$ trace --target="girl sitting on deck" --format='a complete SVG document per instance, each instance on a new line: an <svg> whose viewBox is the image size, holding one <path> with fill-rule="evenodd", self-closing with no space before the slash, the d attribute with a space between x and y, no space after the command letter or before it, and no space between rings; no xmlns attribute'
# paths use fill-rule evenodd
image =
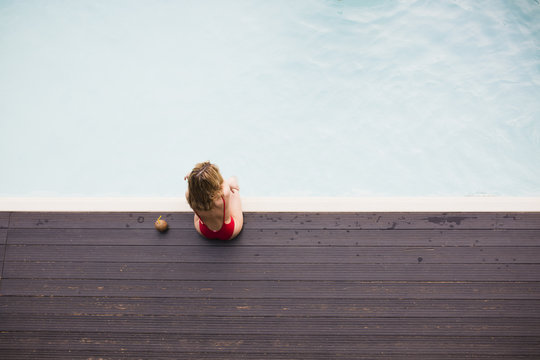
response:
<svg viewBox="0 0 540 360"><path fill-rule="evenodd" d="M230 240L236 237L241 231L243 224L243 216L239 191L239 187L235 177L231 177L228 181L224 181L217 166L208 162L204 162L196 165L191 172L184 179L188 181L188 189L186 192L186 198L190 206L195 211L194 220L194 226L198 233L209 239Z"/></svg>

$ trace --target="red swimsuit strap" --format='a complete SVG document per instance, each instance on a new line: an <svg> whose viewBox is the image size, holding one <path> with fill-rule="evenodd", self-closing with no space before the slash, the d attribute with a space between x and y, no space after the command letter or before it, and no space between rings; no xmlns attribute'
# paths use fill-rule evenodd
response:
<svg viewBox="0 0 540 360"><path fill-rule="evenodd" d="M226 206L224 197L222 194L221 198L222 198L224 208L223 223L222 228L225 224L225 219L226 221L225 215L226 217Z"/></svg>

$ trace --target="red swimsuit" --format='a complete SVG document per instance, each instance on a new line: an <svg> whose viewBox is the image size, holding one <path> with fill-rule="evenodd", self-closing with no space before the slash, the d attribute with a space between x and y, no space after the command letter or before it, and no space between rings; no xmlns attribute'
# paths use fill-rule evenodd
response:
<svg viewBox="0 0 540 360"><path fill-rule="evenodd" d="M231 220L229 224L225 224L225 209L226 209L224 197L222 195L223 204L224 208L223 221L222 227L218 231L214 231L208 228L202 221L199 215L199 225L201 233L207 238L209 239L228 240L232 237L234 230L235 225L233 217L231 215Z"/></svg>

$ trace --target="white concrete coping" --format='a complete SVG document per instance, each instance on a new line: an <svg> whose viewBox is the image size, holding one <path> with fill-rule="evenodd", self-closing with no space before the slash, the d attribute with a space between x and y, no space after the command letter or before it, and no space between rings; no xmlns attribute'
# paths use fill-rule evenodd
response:
<svg viewBox="0 0 540 360"><path fill-rule="evenodd" d="M242 198L244 212L540 212L540 197L509 197L473 196L471 197L360 197L356 198L332 197L252 197ZM26 211L69 212L73 211L90 212L121 212L128 211L151 212L182 212L191 211L185 199L181 198L88 197L73 198L61 197L6 197L0 199L0 211Z"/></svg>

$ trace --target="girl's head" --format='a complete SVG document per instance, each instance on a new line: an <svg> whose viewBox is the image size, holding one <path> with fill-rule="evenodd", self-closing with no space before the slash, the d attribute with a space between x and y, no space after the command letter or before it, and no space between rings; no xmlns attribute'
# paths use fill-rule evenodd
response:
<svg viewBox="0 0 540 360"><path fill-rule="evenodd" d="M188 187L189 191L188 198L188 202L192 209L196 211L207 211L212 208L215 199L221 196L222 192L222 184L224 181L217 166L208 162L204 162L196 165L188 176Z"/></svg>

